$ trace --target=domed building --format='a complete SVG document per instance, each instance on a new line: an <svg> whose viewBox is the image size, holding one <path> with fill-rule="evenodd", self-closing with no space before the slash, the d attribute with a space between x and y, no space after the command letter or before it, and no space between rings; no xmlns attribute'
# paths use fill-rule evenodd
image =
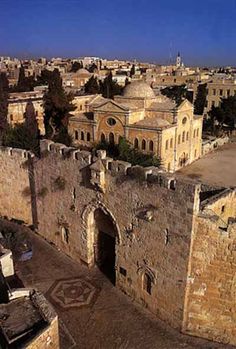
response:
<svg viewBox="0 0 236 349"><path fill-rule="evenodd" d="M185 100L178 106L170 99L160 94L157 97L151 87L145 81L134 81L126 86L121 96L115 96L114 100L106 99L99 95L92 96L87 101L85 107L85 112L81 113L75 110L75 115L69 119L69 131L74 137L75 143L88 146L105 140L112 143L118 143L122 137L126 138L134 147L144 152L152 153L158 156L161 160L163 168L168 171L173 172L179 169L183 166L192 162L201 156L202 116L196 116L193 112L193 106L189 101Z"/></svg>

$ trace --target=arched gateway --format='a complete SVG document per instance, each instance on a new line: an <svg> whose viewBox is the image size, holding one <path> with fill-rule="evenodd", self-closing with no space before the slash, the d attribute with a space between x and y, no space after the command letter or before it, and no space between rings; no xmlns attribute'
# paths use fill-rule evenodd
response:
<svg viewBox="0 0 236 349"><path fill-rule="evenodd" d="M98 206L91 209L87 217L87 234L88 250L92 264L96 264L99 268L110 280L115 285L115 275L116 253L116 245L120 242L119 235L119 230L114 218L112 214L103 206Z"/></svg>

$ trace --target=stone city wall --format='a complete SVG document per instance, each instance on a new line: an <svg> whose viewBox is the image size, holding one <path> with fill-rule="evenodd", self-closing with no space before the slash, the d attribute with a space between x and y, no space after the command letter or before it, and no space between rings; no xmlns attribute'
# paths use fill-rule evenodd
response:
<svg viewBox="0 0 236 349"><path fill-rule="evenodd" d="M81 260L89 265L94 265L94 238L95 230L93 218L95 211L99 210L111 218L117 228L116 245L116 284L128 294L148 308L161 318L166 320L174 326L180 328L182 323L183 307L192 224L193 213L198 207L199 187L189 182L174 179L158 172L155 168L144 169L138 166L131 167L128 163L117 161L101 156L105 172L105 187L104 192L97 190L91 182L90 165L97 160L88 152L71 149L61 145L42 142L43 158L35 164L37 208L39 220L38 232L74 259ZM143 276L147 272L152 280L152 291L150 295L143 288ZM66 242L64 236L65 228L68 234Z"/></svg>
<svg viewBox="0 0 236 349"><path fill-rule="evenodd" d="M217 200L204 206L202 211L195 218L190 259L190 270L188 278L188 286L186 296L187 300L185 310L183 330L189 334L207 338L207 339L236 345L236 316L235 294L236 286L236 265L235 261L236 251L236 224L235 220L236 204L236 192L232 189L231 191L223 192L221 197Z"/></svg>
<svg viewBox="0 0 236 349"><path fill-rule="evenodd" d="M0 196L2 215L27 221L31 220L31 206L34 226L42 236L71 257L92 266L96 263L96 236L98 228L97 214L101 218L105 229L112 229L115 234L115 257L116 285L125 292L159 317L187 333L215 340L235 344L235 267L234 258L236 240L235 219L236 209L234 189L206 188L190 180L173 177L153 167L144 168L108 158L103 150L95 155L86 151L81 151L48 141L41 141L41 159L30 158L27 152L16 150L16 154L9 149L0 152L1 160L5 171L1 173L0 179L3 187L8 196L6 200L4 195ZM22 194L22 190L27 186L31 188L31 205ZM148 275L151 281L151 292L144 288L144 275ZM12 178L16 179L12 190Z"/></svg>
<svg viewBox="0 0 236 349"><path fill-rule="evenodd" d="M0 216L10 218L12 218L23 221L28 224L32 224L31 192L31 187L29 173L29 162L34 156L25 150L9 148L0 147L0 162L1 166L0 183Z"/></svg>

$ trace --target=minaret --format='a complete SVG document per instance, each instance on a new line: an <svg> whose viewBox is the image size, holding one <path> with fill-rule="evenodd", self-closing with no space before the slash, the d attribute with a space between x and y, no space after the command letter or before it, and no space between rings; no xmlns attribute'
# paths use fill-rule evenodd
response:
<svg viewBox="0 0 236 349"><path fill-rule="evenodd" d="M177 68L181 67L181 58L180 53L179 51L176 59L176 66Z"/></svg>

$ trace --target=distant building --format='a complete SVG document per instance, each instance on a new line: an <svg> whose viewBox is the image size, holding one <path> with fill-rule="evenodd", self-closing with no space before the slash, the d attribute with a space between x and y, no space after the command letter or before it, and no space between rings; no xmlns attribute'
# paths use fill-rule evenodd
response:
<svg viewBox="0 0 236 349"><path fill-rule="evenodd" d="M218 107L220 104L222 98L226 98L230 96L236 96L236 80L234 79L214 79L207 83L207 97L205 111L204 109L204 114L206 114L210 111L213 106Z"/></svg>
<svg viewBox="0 0 236 349"><path fill-rule="evenodd" d="M144 152L155 154L160 157L164 168L169 171L175 171L183 166L192 162L201 156L202 116L195 116L193 113L193 105L186 100L177 107L173 101L161 95L156 96L150 86L142 81L136 81L126 86L122 96L115 96L114 100L106 99L100 96L94 96L85 106L85 112L78 110L75 112L75 116L70 118L69 123L69 132L73 135L75 143L90 146L95 143L105 140L112 143L118 143L120 138L124 137L136 148Z"/></svg>
<svg viewBox="0 0 236 349"><path fill-rule="evenodd" d="M38 123L38 127L42 136L45 132L44 125L44 120L43 116L44 112L43 101L43 92L39 91L33 91L31 92L26 92L10 93L8 101L8 122L12 125L24 123L28 109L30 108L30 112L34 114L36 118Z"/></svg>

